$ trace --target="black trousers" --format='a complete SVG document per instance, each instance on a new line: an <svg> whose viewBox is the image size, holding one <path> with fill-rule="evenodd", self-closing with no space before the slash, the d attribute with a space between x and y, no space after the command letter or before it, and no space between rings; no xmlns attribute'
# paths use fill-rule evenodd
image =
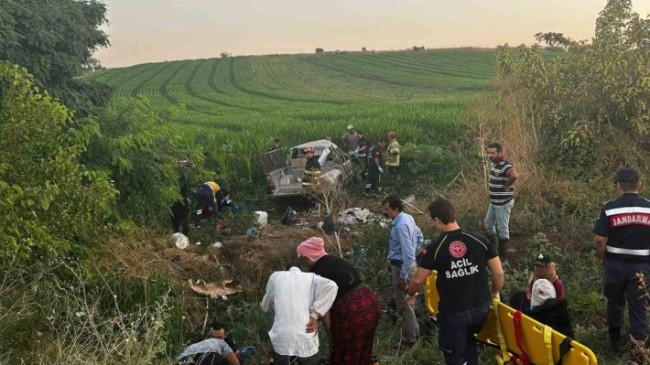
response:
<svg viewBox="0 0 650 365"><path fill-rule="evenodd" d="M650 285L650 262L626 260L616 260L606 259L604 265L604 294L607 299L607 321L610 329L620 329L623 324L624 307L627 302L630 328L630 335L637 340L645 340L648 336L648 325L646 313L646 307L648 303L639 287L639 283L637 277L637 273L643 273L645 276L646 285Z"/></svg>

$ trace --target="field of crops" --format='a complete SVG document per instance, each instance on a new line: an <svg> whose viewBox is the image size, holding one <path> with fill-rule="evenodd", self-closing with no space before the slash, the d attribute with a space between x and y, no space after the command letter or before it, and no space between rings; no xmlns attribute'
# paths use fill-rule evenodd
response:
<svg viewBox="0 0 650 365"><path fill-rule="evenodd" d="M361 128L369 139L375 139L390 129L397 130L400 141L434 145L444 144L463 130L457 124L466 118L466 102L480 92L491 90L491 79L495 71L495 50L450 49L446 50L296 55L279 55L190 60L137 65L128 68L112 69L91 75L90 79L113 86L117 97L145 96L156 106L181 105L183 109L176 123L182 134L208 150L223 149L226 144L245 178L251 178L250 165L251 157L263 151L273 138L280 137L285 146L306 139L330 137L336 142L348 123Z"/></svg>

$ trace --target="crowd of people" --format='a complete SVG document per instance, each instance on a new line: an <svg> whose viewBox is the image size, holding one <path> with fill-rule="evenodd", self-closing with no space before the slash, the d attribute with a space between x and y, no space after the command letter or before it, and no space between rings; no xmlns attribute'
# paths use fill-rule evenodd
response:
<svg viewBox="0 0 650 365"><path fill-rule="evenodd" d="M401 346L409 348L419 341L419 328L414 309L416 297L433 270L437 272L439 344L447 364L478 364L477 346L474 337L486 321L493 298L499 298L505 283L504 267L508 267L509 218L514 204L514 185L518 176L513 164L505 158L503 147L497 142L487 145L487 155L492 164L489 176L489 204L484 221L485 235L465 230L457 223L455 206L448 200L439 197L428 206L432 226L440 235L425 248L423 234L412 216L405 212L403 200L393 194L382 200L382 212L392 223L387 242L387 260L390 265L390 277L395 305L401 319ZM359 271L343 258L327 254L323 238L311 236L296 247L296 262L270 276L261 305L263 311L274 313L274 323L268 334L274 351L272 362L276 365L319 364L319 327L323 326L329 340L331 365L370 365L374 363L373 346L382 308L376 294L365 285ZM648 299L643 293L638 274L650 274L650 201L639 196L640 182L638 173L633 168L622 168L616 171L616 187L620 197L605 204L594 228L597 253L604 262L604 290L607 301L607 320L610 344L619 351L629 344L641 348L648 337L647 311ZM570 337L573 332L564 286L557 272L557 266L548 252L536 253L532 275L526 287L512 295L508 302L511 306ZM369 151L361 133L350 125L342 138L351 156L363 156L367 159L368 189L379 188L379 177L383 172L383 152L389 153L393 173L399 173L399 146L394 132L389 133L390 141L387 151L382 137ZM246 354L239 354L225 339L225 333L217 333L213 327L209 338L191 345L179 356L179 364L240 364L246 361ZM200 215L204 217L206 205L217 204L218 186L206 182ZM623 333L623 312L628 304L630 334Z"/></svg>

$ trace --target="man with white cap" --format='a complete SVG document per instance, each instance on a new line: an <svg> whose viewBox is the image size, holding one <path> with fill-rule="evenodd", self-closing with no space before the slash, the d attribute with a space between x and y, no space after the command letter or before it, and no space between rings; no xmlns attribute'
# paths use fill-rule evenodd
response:
<svg viewBox="0 0 650 365"><path fill-rule="evenodd" d="M358 141L356 132L353 125L349 124L347 127L346 133L343 134L341 138L342 139L344 148L352 155L358 148Z"/></svg>
<svg viewBox="0 0 650 365"><path fill-rule="evenodd" d="M266 288L266 292L261 304L262 310L266 312L274 311L274 325L268 333L274 350L274 365L319 365L318 352L319 348L318 327L318 320L324 316L330 309L336 297L338 288L335 282L312 273L305 273L296 267L292 267L288 270L275 272L270 276Z"/></svg>

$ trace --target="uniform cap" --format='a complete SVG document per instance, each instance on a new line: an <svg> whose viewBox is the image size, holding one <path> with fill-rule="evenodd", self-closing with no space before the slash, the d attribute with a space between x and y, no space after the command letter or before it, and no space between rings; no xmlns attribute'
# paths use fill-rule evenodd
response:
<svg viewBox="0 0 650 365"><path fill-rule="evenodd" d="M625 168L621 168L616 171L616 183L635 183L640 181L639 176L636 170L632 168L626 167Z"/></svg>
<svg viewBox="0 0 650 365"><path fill-rule="evenodd" d="M392 139L396 138L396 132L394 131L389 131L388 133L388 137Z"/></svg>
<svg viewBox="0 0 650 365"><path fill-rule="evenodd" d="M351 124L350 123L347 127L347 130L350 130L354 128L355 127Z"/></svg>

